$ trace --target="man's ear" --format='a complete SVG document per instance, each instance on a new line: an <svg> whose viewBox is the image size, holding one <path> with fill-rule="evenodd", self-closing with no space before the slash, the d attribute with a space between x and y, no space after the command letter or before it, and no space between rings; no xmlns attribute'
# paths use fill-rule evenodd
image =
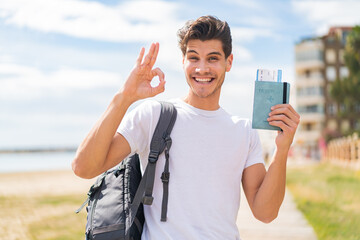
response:
<svg viewBox="0 0 360 240"><path fill-rule="evenodd" d="M226 72L229 72L231 70L233 59L233 54L230 54L226 60Z"/></svg>

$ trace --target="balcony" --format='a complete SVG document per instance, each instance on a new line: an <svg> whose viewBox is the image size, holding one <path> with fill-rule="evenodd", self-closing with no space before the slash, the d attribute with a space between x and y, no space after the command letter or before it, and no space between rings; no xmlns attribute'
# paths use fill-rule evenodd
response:
<svg viewBox="0 0 360 240"><path fill-rule="evenodd" d="M319 38L315 39L310 39L303 41L300 43L296 44L295 49L295 51L296 53L301 52L312 51L316 51L324 49L324 45L321 39Z"/></svg>
<svg viewBox="0 0 360 240"><path fill-rule="evenodd" d="M298 94L296 100L297 106L320 105L324 105L325 103L325 99L323 95L308 95L298 96Z"/></svg>
<svg viewBox="0 0 360 240"><path fill-rule="evenodd" d="M323 87L325 85L325 81L321 75L319 75L307 77L303 75L298 76L297 75L296 78L295 82L297 87L304 87L302 88L309 87L314 87L319 86Z"/></svg>
<svg viewBox="0 0 360 240"><path fill-rule="evenodd" d="M306 142L312 142L317 143L321 136L321 130L314 130L308 131L300 130L296 133L297 137L296 135L297 142L305 143Z"/></svg>
<svg viewBox="0 0 360 240"><path fill-rule="evenodd" d="M301 124L312 123L321 123L325 121L325 114L323 113L299 113L301 118Z"/></svg>
<svg viewBox="0 0 360 240"><path fill-rule="evenodd" d="M307 70L312 70L323 69L325 66L324 62L322 60L316 59L312 59L314 60L302 61L296 62L295 67L297 75L298 74L305 72Z"/></svg>

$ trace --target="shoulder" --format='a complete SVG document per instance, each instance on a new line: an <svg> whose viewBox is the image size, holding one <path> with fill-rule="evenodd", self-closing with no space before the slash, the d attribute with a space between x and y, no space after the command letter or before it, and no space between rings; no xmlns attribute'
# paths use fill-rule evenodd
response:
<svg viewBox="0 0 360 240"><path fill-rule="evenodd" d="M139 111L139 110L143 111L148 110L152 110L158 108L160 108L160 103L158 101L151 99L145 99L147 100L142 100L137 102L132 105L130 110L134 109Z"/></svg>
<svg viewBox="0 0 360 240"><path fill-rule="evenodd" d="M161 106L159 102L155 100L151 99L147 99L149 100L144 100L137 102L130 107L129 110L130 114L133 115L137 115L140 117L148 116L157 115L160 113Z"/></svg>
<svg viewBox="0 0 360 240"><path fill-rule="evenodd" d="M252 129L252 125L251 120L247 118L243 118L238 116L230 116L231 119L233 123L240 127L244 128L245 129L250 130Z"/></svg>
<svg viewBox="0 0 360 240"><path fill-rule="evenodd" d="M244 133L249 136L253 139L258 137L258 133L257 130L252 128L252 122L251 120L247 118L243 118L236 116L231 116L232 123L233 122L236 126L236 127L242 130L243 132Z"/></svg>

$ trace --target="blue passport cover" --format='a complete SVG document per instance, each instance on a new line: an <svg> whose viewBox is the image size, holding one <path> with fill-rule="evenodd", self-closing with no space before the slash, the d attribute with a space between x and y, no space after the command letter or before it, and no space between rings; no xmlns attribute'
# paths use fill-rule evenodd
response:
<svg viewBox="0 0 360 240"><path fill-rule="evenodd" d="M289 103L290 88L290 84L286 82L281 82L259 81L255 81L254 101L253 105L253 109L252 128L259 129L276 130L280 131L281 129L278 127L269 125L267 118L270 116L268 115L271 111L271 107L278 104Z"/></svg>

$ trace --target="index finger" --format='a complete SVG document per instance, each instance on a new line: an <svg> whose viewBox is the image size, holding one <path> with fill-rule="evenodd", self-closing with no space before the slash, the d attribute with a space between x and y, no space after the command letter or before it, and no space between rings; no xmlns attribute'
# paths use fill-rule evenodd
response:
<svg viewBox="0 0 360 240"><path fill-rule="evenodd" d="M156 48L154 43L152 43L149 50L144 59L142 63L145 66L150 65L152 59L155 51L155 47Z"/></svg>
<svg viewBox="0 0 360 240"><path fill-rule="evenodd" d="M284 108L288 107L291 112L297 117L301 117L300 116L290 104L278 104L271 107L272 112L273 111L280 108Z"/></svg>
<svg viewBox="0 0 360 240"><path fill-rule="evenodd" d="M149 65L151 68L153 67L156 61L159 50L159 43L157 43L159 42L155 43L155 48L153 54L152 53L151 59Z"/></svg>
<svg viewBox="0 0 360 240"><path fill-rule="evenodd" d="M139 66L141 63L144 55L145 49L143 46L140 51L139 55L136 61L136 65Z"/></svg>

